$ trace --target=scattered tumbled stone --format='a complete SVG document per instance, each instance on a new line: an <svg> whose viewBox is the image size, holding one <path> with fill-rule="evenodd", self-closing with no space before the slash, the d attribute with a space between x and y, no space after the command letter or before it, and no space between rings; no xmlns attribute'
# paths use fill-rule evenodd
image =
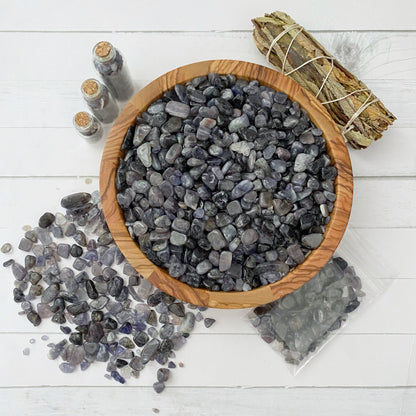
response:
<svg viewBox="0 0 416 416"><path fill-rule="evenodd" d="M183 333L188 334L193 330L195 323L195 315L191 312L187 312L180 326L179 327L179 331Z"/></svg>
<svg viewBox="0 0 416 416"><path fill-rule="evenodd" d="M23 354L23 355L27 356L30 355L30 348L26 347L27 348L24 348L22 352Z"/></svg>
<svg viewBox="0 0 416 416"><path fill-rule="evenodd" d="M185 315L185 309L183 303L174 302L168 306L168 310L178 317L184 317Z"/></svg>
<svg viewBox="0 0 416 416"><path fill-rule="evenodd" d="M50 213L51 212L45 212L39 219L39 227L43 228L44 229L48 227L54 222L55 218L54 214Z"/></svg>
<svg viewBox="0 0 416 416"><path fill-rule="evenodd" d="M153 389L154 389L156 393L161 393L165 388L165 384L162 382L155 382L153 385Z"/></svg>
<svg viewBox="0 0 416 416"><path fill-rule="evenodd" d="M91 199L91 195L90 194L85 192L80 192L82 193L77 193L65 196L65 197L61 199L61 205L63 208L72 210L73 209L77 209L82 207L88 203Z"/></svg>
<svg viewBox="0 0 416 416"><path fill-rule="evenodd" d="M215 322L216 320L212 318L205 318L204 320L204 324L206 328L210 328Z"/></svg>
<svg viewBox="0 0 416 416"><path fill-rule="evenodd" d="M97 242L98 246L106 246L112 243L113 242L113 238L111 234L108 232L104 232L98 237Z"/></svg>
<svg viewBox="0 0 416 416"><path fill-rule="evenodd" d="M17 281L18 280L23 280L23 279L27 274L26 268L16 262L14 262L11 267L12 268L12 272Z"/></svg>
<svg viewBox="0 0 416 416"><path fill-rule="evenodd" d="M157 372L157 376L158 382L164 382L168 381L170 374L170 370L166 368L159 368Z"/></svg>
<svg viewBox="0 0 416 416"><path fill-rule="evenodd" d="M12 263L13 265L15 261L12 259L10 259L4 262L3 263L3 267L8 267L12 265Z"/></svg>
<svg viewBox="0 0 416 416"><path fill-rule="evenodd" d="M33 242L33 243L37 243L38 239L36 232L32 230L29 230L25 232L25 238L26 238Z"/></svg>
<svg viewBox="0 0 416 416"><path fill-rule="evenodd" d="M59 364L59 369L64 373L72 373L74 372L76 367L73 365L64 362L64 363Z"/></svg>
<svg viewBox="0 0 416 416"><path fill-rule="evenodd" d="M76 244L73 244L70 249L70 255L73 257L78 257L82 256L83 252L83 248Z"/></svg>
<svg viewBox="0 0 416 416"><path fill-rule="evenodd" d="M12 245L9 243L4 243L1 248L1 252L5 254L9 253L12 249Z"/></svg>
<svg viewBox="0 0 416 416"><path fill-rule="evenodd" d="M144 364L148 362L153 358L157 351L160 345L160 341L159 340L154 338L155 339L150 340L144 347L141 353L141 359Z"/></svg>
<svg viewBox="0 0 416 416"><path fill-rule="evenodd" d="M23 251L29 252L31 250L33 243L32 241L26 238L22 238L20 241L18 248Z"/></svg>
<svg viewBox="0 0 416 416"><path fill-rule="evenodd" d="M31 311L26 315L28 320L35 326L36 326L40 325L41 321L41 319L39 315L35 311Z"/></svg>
<svg viewBox="0 0 416 416"><path fill-rule="evenodd" d="M168 359L174 357L174 350L183 346L196 321L194 314L186 311L183 303L155 289L147 280L141 278L133 267L128 264L114 242L105 223L96 193L92 195L81 193L63 198L62 205L68 210L66 215L56 214L55 221L43 228L50 216L46 215L35 230L27 231L19 246L20 250L34 252L25 256L25 267L11 259L4 263L11 266L15 281L13 299L21 305L22 313L36 327L43 319L50 318L52 322L59 324L61 331L68 337L57 344L49 344L48 358L52 359L63 358L59 368L66 373L74 372L78 366L85 372L93 361L108 362L109 377L123 384L131 375L137 377L148 362L154 360L163 365L168 365ZM167 213L162 216L158 210L152 213L152 220L162 229L174 227L173 231L187 238L191 232L197 232L196 226L203 226L204 208L196 217L184 215L175 217ZM146 198L151 188L163 185L163 176L155 171L146 192ZM169 377L169 370L165 368L157 373L158 383L164 384ZM53 239L62 237L72 237L77 244L55 243ZM198 204L202 194L195 192L189 202ZM163 243L163 238L149 239L153 245ZM149 227L144 220L144 230L137 234L146 235ZM140 356L135 355L135 346L142 348ZM74 256L72 267L64 260ZM177 272L185 265L178 261ZM211 257L219 263L219 253ZM40 303L33 303L36 297L40 297ZM43 335L41 339L46 341L49 336ZM54 228L61 228L61 232L54 232ZM133 195L128 192L125 198L129 198ZM183 250L183 246L177 245L177 249ZM134 217L132 224L139 221ZM92 238L89 233L96 234Z"/></svg>

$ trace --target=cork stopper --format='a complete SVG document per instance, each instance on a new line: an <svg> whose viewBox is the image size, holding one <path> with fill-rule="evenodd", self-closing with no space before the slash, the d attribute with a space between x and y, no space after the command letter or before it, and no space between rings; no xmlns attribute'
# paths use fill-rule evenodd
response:
<svg viewBox="0 0 416 416"><path fill-rule="evenodd" d="M90 123L91 121L90 115L86 112L78 112L74 117L74 122L77 126L86 128Z"/></svg>
<svg viewBox="0 0 416 416"><path fill-rule="evenodd" d="M105 41L100 41L95 47L95 53L98 57L103 58L105 58L109 56L111 49L111 45L109 42Z"/></svg>
<svg viewBox="0 0 416 416"><path fill-rule="evenodd" d="M89 79L85 81L84 81L81 87L83 92L87 95L94 96L92 95L96 95L99 89L97 81L93 79Z"/></svg>

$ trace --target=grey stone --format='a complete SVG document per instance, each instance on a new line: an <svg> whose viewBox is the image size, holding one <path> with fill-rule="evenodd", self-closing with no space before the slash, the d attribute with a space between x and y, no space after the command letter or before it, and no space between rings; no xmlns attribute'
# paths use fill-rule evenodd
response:
<svg viewBox="0 0 416 416"><path fill-rule="evenodd" d="M152 128L150 125L145 124L141 124L136 127L133 139L133 142L134 146L139 146L149 134Z"/></svg>
<svg viewBox="0 0 416 416"><path fill-rule="evenodd" d="M223 235L228 242L230 242L235 238L237 234L237 230L236 229L232 224L229 224L221 228L221 231Z"/></svg>
<svg viewBox="0 0 416 416"><path fill-rule="evenodd" d="M313 249L317 248L321 243L323 239L323 235L318 233L314 233L307 235L303 236L301 241L304 246L308 248Z"/></svg>
<svg viewBox="0 0 416 416"><path fill-rule="evenodd" d="M159 382L166 382L169 378L170 374L170 370L166 368L160 368L157 372L157 378Z"/></svg>
<svg viewBox="0 0 416 416"><path fill-rule="evenodd" d="M233 151L241 154L248 157L250 153L250 149L251 150L247 142L241 141L240 142L232 143L229 148Z"/></svg>
<svg viewBox="0 0 416 416"><path fill-rule="evenodd" d="M81 193L77 193L69 195L68 195L61 199L61 206L66 209L77 209L82 207L86 205L91 199L91 194L84 192L79 192ZM63 225L66 221L66 219L64 223L62 219L61 218L61 223L56 222L59 225ZM56 217L58 218L58 214Z"/></svg>
<svg viewBox="0 0 416 416"><path fill-rule="evenodd" d="M175 218L172 224L172 229L181 233L186 234L189 230L191 225L189 221L179 218Z"/></svg>
<svg viewBox="0 0 416 416"><path fill-rule="evenodd" d="M16 279L20 281L24 279L24 278L27 274L26 268L16 262L14 262L11 267L12 271L13 274Z"/></svg>
<svg viewBox="0 0 416 416"><path fill-rule="evenodd" d="M228 203L226 208L227 212L230 216L235 216L240 214L243 212L242 209L240 202L237 200L235 200Z"/></svg>
<svg viewBox="0 0 416 416"><path fill-rule="evenodd" d="M226 241L221 231L216 229L216 230L211 231L207 236L208 241L211 243L213 249L216 250L220 250L227 245Z"/></svg>
<svg viewBox="0 0 416 416"><path fill-rule="evenodd" d="M287 252L292 259L298 264L302 263L305 259L305 257L299 245L297 244L292 244L287 247Z"/></svg>
<svg viewBox="0 0 416 416"><path fill-rule="evenodd" d="M1 248L1 252L5 254L10 253L12 249L12 245L9 243L4 243Z"/></svg>
<svg viewBox="0 0 416 416"><path fill-rule="evenodd" d="M149 167L152 165L151 150L151 144L147 142L142 144L137 148L137 155L145 167Z"/></svg>
<svg viewBox="0 0 416 416"><path fill-rule="evenodd" d="M48 227L54 222L55 218L54 214L53 214L49 212L45 212L39 219L39 227L44 229Z"/></svg>
<svg viewBox="0 0 416 416"><path fill-rule="evenodd" d="M162 192L158 186L152 186L149 191L148 197L149 203L151 207L162 207L164 202L164 197Z"/></svg>
<svg viewBox="0 0 416 416"><path fill-rule="evenodd" d="M147 342L142 351L140 356L141 358L142 363L145 364L149 362L150 360L154 359L154 357L159 347L160 343L160 341L156 339L153 339L148 342Z"/></svg>
<svg viewBox="0 0 416 416"><path fill-rule="evenodd" d="M289 115L289 116L285 118L283 122L283 126L288 129L291 129L295 127L299 123L299 119L298 117L293 115Z"/></svg>
<svg viewBox="0 0 416 416"><path fill-rule="evenodd" d="M302 172L306 170L308 165L314 160L314 157L311 155L303 153L299 153L301 154L298 154L295 160L294 167L295 168L293 168L295 172Z"/></svg>
<svg viewBox="0 0 416 416"><path fill-rule="evenodd" d="M133 225L133 231L136 236L142 235L146 233L148 229L148 226L144 223L141 221L136 221ZM160 218L162 218L161 216Z"/></svg>
<svg viewBox="0 0 416 416"><path fill-rule="evenodd" d="M76 367L75 366L65 362L61 362L63 363L59 364L59 369L64 373L70 373L74 372Z"/></svg>
<svg viewBox="0 0 416 416"><path fill-rule="evenodd" d="M248 192L252 190L253 188L253 184L251 181L247 180L243 180L237 184L234 188L231 193L231 197L232 199L236 199L240 198Z"/></svg>
<svg viewBox="0 0 416 416"><path fill-rule="evenodd" d="M70 251L70 245L68 244L62 243L57 245L57 253L60 257L67 258L69 257Z"/></svg>
<svg viewBox="0 0 416 416"><path fill-rule="evenodd" d="M223 272L227 271L231 266L232 262L232 253L228 251L222 251L220 255L219 263L219 267L218 265L220 271Z"/></svg>
<svg viewBox="0 0 416 416"><path fill-rule="evenodd" d="M232 133L247 127L251 124L248 117L245 113L239 117L235 118L229 123L228 128L229 132Z"/></svg>
<svg viewBox="0 0 416 416"><path fill-rule="evenodd" d="M194 329L195 321L195 315L191 312L187 312L182 322L179 327L179 331L184 334L189 334Z"/></svg>
<svg viewBox="0 0 416 416"><path fill-rule="evenodd" d="M292 210L293 206L293 204L289 201L285 199L274 199L273 202L273 206L274 210L278 215L283 216L285 215Z"/></svg>
<svg viewBox="0 0 416 416"><path fill-rule="evenodd" d="M211 318L205 318L204 320L204 324L206 328L210 328L216 321L215 319Z"/></svg>
<svg viewBox="0 0 416 416"><path fill-rule="evenodd" d="M199 200L199 196L198 193L191 190L187 189L185 194L184 201L187 206L192 209L197 209Z"/></svg>
<svg viewBox="0 0 416 416"><path fill-rule="evenodd" d="M190 107L187 104L175 101L170 101L166 104L165 111L170 115L179 117L185 119L189 116L190 111Z"/></svg>
<svg viewBox="0 0 416 416"><path fill-rule="evenodd" d="M208 273L212 268L213 267L210 261L208 260L204 260L197 265L196 268L197 273L201 275Z"/></svg>
<svg viewBox="0 0 416 416"><path fill-rule="evenodd" d="M257 231L253 229L248 229L244 231L241 237L241 241L243 245L247 246L253 244L258 240L259 236Z"/></svg>
<svg viewBox="0 0 416 416"><path fill-rule="evenodd" d="M160 394L165 388L165 384L162 382L156 382L153 384L153 388L156 393Z"/></svg>
<svg viewBox="0 0 416 416"><path fill-rule="evenodd" d="M168 308L170 312L179 317L183 317L185 316L185 312L184 305L181 303L176 302L169 305Z"/></svg>
<svg viewBox="0 0 416 416"><path fill-rule="evenodd" d="M329 216L329 212L328 205L326 204L321 204L320 206L320 210L323 217L325 218Z"/></svg>
<svg viewBox="0 0 416 416"><path fill-rule="evenodd" d="M167 163L171 164L175 163L174 162L182 152L182 146L178 143L176 143L171 146L166 154L165 159Z"/></svg>
<svg viewBox="0 0 416 416"><path fill-rule="evenodd" d="M273 193L271 192L261 192L259 196L259 203L260 207L264 208L268 208L273 206Z"/></svg>
<svg viewBox="0 0 416 416"><path fill-rule="evenodd" d="M275 171L278 173L282 173L286 172L287 168L287 162L283 160L277 159L275 159L270 162L270 167Z"/></svg>
<svg viewBox="0 0 416 416"><path fill-rule="evenodd" d="M31 250L33 243L32 241L26 238L22 238L20 241L18 248L23 251L29 252Z"/></svg>
<svg viewBox="0 0 416 416"><path fill-rule="evenodd" d="M176 231L172 231L170 235L170 240L171 244L178 246L182 246L186 243L187 239L187 236L184 234L180 233Z"/></svg>

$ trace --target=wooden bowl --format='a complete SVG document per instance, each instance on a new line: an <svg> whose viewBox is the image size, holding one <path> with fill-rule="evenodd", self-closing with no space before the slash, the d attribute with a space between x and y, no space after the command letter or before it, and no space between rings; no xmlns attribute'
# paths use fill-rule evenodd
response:
<svg viewBox="0 0 416 416"><path fill-rule="evenodd" d="M115 241L131 265L144 277L161 290L179 299L197 305L218 308L238 308L253 307L274 301L295 290L308 281L326 264L339 244L348 222L352 203L353 184L351 164L348 151L339 130L322 104L293 80L271 69L252 63L229 60L214 60L194 63L173 70L156 79L136 94L123 109L110 131L103 153L100 171L100 190L103 210L107 223ZM338 168L338 175L335 184L336 199L333 211L321 245L310 254L305 261L278 282L246 292L217 292L192 287L172 277L164 270L152 263L141 251L138 244L131 238L125 225L122 211L119 207L116 198L115 176L119 161L124 152L120 148L128 127L134 124L137 116L166 91L173 88L175 84L183 84L195 77L209 74L211 72L222 74L231 73L238 77L250 80L258 80L261 84L286 93L292 101L296 101L304 108L315 125L322 130L327 143L327 149L333 163Z"/></svg>

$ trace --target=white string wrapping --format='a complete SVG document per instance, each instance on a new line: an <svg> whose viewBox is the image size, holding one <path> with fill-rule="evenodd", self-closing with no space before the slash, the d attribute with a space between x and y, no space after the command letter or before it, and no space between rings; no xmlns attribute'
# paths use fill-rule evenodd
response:
<svg viewBox="0 0 416 416"><path fill-rule="evenodd" d="M310 63L322 58L330 60L331 64L331 68L326 75L318 91L314 98L318 98L331 74L333 70L335 58L331 56L324 56L314 57L288 72L285 72L286 61L291 48L296 38L302 31L303 27L296 23L289 26L273 39L266 55L267 62L270 62L270 53L275 45L285 34L294 29L299 29L292 39L286 51L282 65L282 74L288 76ZM368 102L373 95L370 89L366 88L356 90L342 97L330 101L320 102L324 105L340 101L356 93L366 91L371 92L364 102L356 111L341 130L341 134L347 142L345 134L353 128L353 123L360 115L364 111L371 105L379 101L380 100L376 98L370 102Z"/></svg>

